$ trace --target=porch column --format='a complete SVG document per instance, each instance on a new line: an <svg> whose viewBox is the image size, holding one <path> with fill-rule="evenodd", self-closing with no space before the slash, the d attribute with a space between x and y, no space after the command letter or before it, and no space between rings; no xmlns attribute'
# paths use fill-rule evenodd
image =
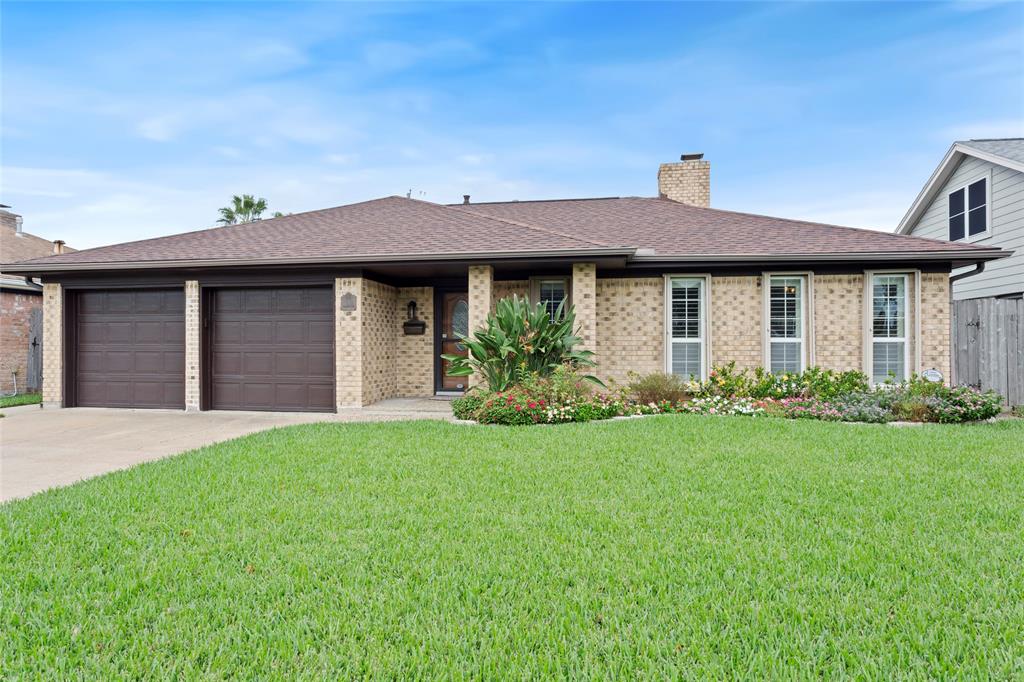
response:
<svg viewBox="0 0 1024 682"><path fill-rule="evenodd" d="M58 283L44 283L43 288L43 380L42 395L44 408L59 408L63 406L63 327L64 319L62 286Z"/></svg>
<svg viewBox="0 0 1024 682"><path fill-rule="evenodd" d="M363 329L362 318L363 302L361 298L363 286L362 277L335 278L335 366L336 406L339 409L363 406Z"/></svg>
<svg viewBox="0 0 1024 682"><path fill-rule="evenodd" d="M185 296L185 411L191 412L200 410L200 351L201 327L199 282L195 280L187 280L185 284L184 292Z"/></svg>
<svg viewBox="0 0 1024 682"><path fill-rule="evenodd" d="M596 263L574 263L572 273L572 290L571 299L575 309L578 334L582 338L581 349L596 351Z"/></svg>
<svg viewBox="0 0 1024 682"><path fill-rule="evenodd" d="M493 266L470 266L468 276L469 330L470 335L483 326L491 309L493 285ZM469 377L469 385L478 385L482 383L482 379L477 373Z"/></svg>

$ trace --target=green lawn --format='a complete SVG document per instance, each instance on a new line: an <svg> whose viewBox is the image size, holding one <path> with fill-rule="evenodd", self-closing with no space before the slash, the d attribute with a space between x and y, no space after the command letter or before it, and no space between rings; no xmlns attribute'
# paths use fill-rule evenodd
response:
<svg viewBox="0 0 1024 682"><path fill-rule="evenodd" d="M0 397L0 409L24 405L39 404L41 401L41 394L37 393L24 393L11 396Z"/></svg>
<svg viewBox="0 0 1024 682"><path fill-rule="evenodd" d="M427 422L351 425L308 425L266 432L0 506L0 676L110 679L116 677L492 678L556 677L923 678L967 677L1004 679L1024 677L1024 422L904 428L763 419L667 416L638 420L533 428L476 427Z"/></svg>

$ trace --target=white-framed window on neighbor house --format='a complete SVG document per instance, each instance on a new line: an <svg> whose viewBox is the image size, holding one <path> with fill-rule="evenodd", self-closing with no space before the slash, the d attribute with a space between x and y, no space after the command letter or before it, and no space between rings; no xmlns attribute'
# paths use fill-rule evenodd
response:
<svg viewBox="0 0 1024 682"><path fill-rule="evenodd" d="M909 355L908 332L909 326L908 307L909 275L904 273L880 273L872 275L871 286L871 317L870 322L871 344L871 374L873 383L882 383L889 379L901 381L908 377Z"/></svg>
<svg viewBox="0 0 1024 682"><path fill-rule="evenodd" d="M985 176L974 180L948 193L948 233L950 241L965 240L970 241L985 238L990 232L990 221L989 178Z"/></svg>
<svg viewBox="0 0 1024 682"><path fill-rule="evenodd" d="M568 298L570 289L569 278L565 277L540 277L531 279L531 289L530 296L532 301L543 303L548 311L550 318L554 321L559 305L564 302L563 311L569 304Z"/></svg>
<svg viewBox="0 0 1024 682"><path fill-rule="evenodd" d="M666 280L666 372L688 379L705 380L707 373L707 353L708 331L707 308L707 276L668 276Z"/></svg>
<svg viewBox="0 0 1024 682"><path fill-rule="evenodd" d="M769 370L775 374L799 373L806 369L808 316L807 311L807 276L786 274L787 275L769 275L766 289L767 301L767 349Z"/></svg>

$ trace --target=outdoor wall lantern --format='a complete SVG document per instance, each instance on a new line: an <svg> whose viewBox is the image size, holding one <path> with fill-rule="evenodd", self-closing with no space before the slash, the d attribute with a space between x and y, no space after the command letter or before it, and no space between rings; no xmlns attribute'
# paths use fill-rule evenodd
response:
<svg viewBox="0 0 1024 682"><path fill-rule="evenodd" d="M403 330L405 335L423 335L425 332L425 322L417 318L417 304L414 299L407 304L407 319L403 324Z"/></svg>

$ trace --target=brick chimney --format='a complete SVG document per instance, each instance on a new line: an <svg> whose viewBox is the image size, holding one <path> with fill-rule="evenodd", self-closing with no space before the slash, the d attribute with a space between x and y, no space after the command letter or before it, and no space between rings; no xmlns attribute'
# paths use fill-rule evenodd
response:
<svg viewBox="0 0 1024 682"><path fill-rule="evenodd" d="M703 153L682 154L680 162L661 164L658 173L658 188L659 196L683 203L703 207L710 207L710 162L703 159Z"/></svg>

